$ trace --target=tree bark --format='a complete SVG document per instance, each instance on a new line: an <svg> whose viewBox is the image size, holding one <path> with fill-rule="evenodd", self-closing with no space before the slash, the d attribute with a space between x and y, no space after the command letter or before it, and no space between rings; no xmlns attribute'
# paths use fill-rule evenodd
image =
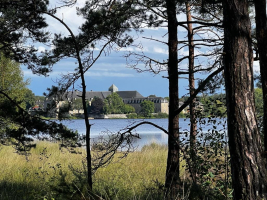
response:
<svg viewBox="0 0 267 200"><path fill-rule="evenodd" d="M91 194L93 184L92 179L92 170L91 157L90 140L90 131L91 126L89 122L89 117L86 105L86 86L85 81L83 68L81 63L79 59L79 67L81 76L82 84L82 101L84 113L84 117L86 128L86 143L87 167L87 179L90 192Z"/></svg>
<svg viewBox="0 0 267 200"><path fill-rule="evenodd" d="M256 33L258 50L259 54L260 66L261 79L262 83L263 99L263 103L264 113L263 120L264 140L264 144L265 158L267 158L266 154L267 150L267 47L267 32L266 5L266 0L254 0L256 17Z"/></svg>
<svg viewBox="0 0 267 200"><path fill-rule="evenodd" d="M253 70L252 66L253 60L253 55L251 39L251 27L248 10L248 0L223 0L224 14L224 41L224 58L225 82L227 102L228 128L229 142L229 146L231 158L231 164L232 180L234 191L234 199L249 199L254 200L267 198L266 187L266 178L265 159L262 158L262 146L256 120L253 87Z"/></svg>
<svg viewBox="0 0 267 200"><path fill-rule="evenodd" d="M189 89L190 97L194 96L195 88L194 67L194 43L193 38L194 40L194 35L191 20L192 22L191 11L191 6L189 2L185 2L186 10L187 22L188 37L189 59ZM191 173L193 182L196 183L196 176L197 171L196 158L196 138L197 130L196 115L195 111L196 105L196 98L193 98L189 105L190 117L190 155L192 162L192 169Z"/></svg>
<svg viewBox="0 0 267 200"><path fill-rule="evenodd" d="M167 191L168 198L173 199L178 199L180 181L179 174L179 164L180 166L179 157L179 115L175 115L174 111L178 109L179 105L178 94L178 62L177 47L178 43L177 30L176 7L175 1L171 0L166 0L167 11L168 19L168 38L169 58L168 65L169 87L169 120L168 125L169 123L168 149L168 153L166 175L166 179L165 184Z"/></svg>

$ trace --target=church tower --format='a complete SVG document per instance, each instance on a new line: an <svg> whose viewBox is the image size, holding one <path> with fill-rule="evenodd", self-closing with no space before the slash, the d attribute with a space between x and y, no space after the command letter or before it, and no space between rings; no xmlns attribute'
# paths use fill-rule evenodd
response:
<svg viewBox="0 0 267 200"><path fill-rule="evenodd" d="M117 92L118 90L118 89L113 83L109 88L108 90L113 93L113 92Z"/></svg>

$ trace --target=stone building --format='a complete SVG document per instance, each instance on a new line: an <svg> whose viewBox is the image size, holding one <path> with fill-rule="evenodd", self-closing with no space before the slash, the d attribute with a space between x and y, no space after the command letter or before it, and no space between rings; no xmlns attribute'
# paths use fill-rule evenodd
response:
<svg viewBox="0 0 267 200"><path fill-rule="evenodd" d="M168 115L168 101L165 99L161 97L137 97L135 98L123 98L123 102L126 104L128 104L134 107L137 113L139 113L141 110L141 103L146 100L154 102L154 106L155 108L154 112L157 113L161 112L162 113L167 113Z"/></svg>
<svg viewBox="0 0 267 200"><path fill-rule="evenodd" d="M115 92L122 98L124 103L130 105L134 107L137 113L141 112L141 107L140 105L143 101L148 100L154 102L155 109L154 113L158 113L160 112L169 114L168 113L168 100L165 99L161 97L144 97L137 91L119 91L119 89L113 84L109 87L108 91L90 91L86 92L86 98L90 104L95 97L97 97L103 100L105 100L107 96L108 96ZM68 92L62 96L59 101L59 98L46 98L46 100L44 104L45 110L49 104L53 101L57 101L58 104L63 106L62 101L66 101L73 102L73 101L81 98L82 94L82 92L76 90L74 91ZM73 113L84 113L81 109L80 111L74 110Z"/></svg>

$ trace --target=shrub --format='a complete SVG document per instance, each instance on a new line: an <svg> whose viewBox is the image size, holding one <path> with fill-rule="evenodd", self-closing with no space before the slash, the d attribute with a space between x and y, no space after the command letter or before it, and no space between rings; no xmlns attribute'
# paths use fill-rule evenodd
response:
<svg viewBox="0 0 267 200"><path fill-rule="evenodd" d="M137 114L135 113L131 113L127 115L126 115L128 119L136 119L137 118Z"/></svg>

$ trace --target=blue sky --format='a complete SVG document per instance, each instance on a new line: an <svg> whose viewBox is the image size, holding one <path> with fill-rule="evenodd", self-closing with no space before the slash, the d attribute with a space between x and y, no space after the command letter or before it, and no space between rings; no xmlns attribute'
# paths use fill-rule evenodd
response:
<svg viewBox="0 0 267 200"><path fill-rule="evenodd" d="M120 91L131 90L138 90L143 96L154 95L164 97L168 96L168 80L162 77L167 75L166 72L162 72L156 75L152 73L148 72L139 73L135 70L127 66L126 60L123 56L129 50L136 52L140 50L134 47L130 47L126 49L122 49L118 52L111 52L110 54L101 56L99 60L95 64L85 75L87 88L87 91L107 91L110 86L114 84L118 87ZM77 66L75 59L66 59L61 61L53 66L53 72L47 77L33 75L30 70L28 70L26 66L22 66L25 79L30 79L30 83L29 88L37 95L42 95L48 87L55 85L61 74L73 71ZM156 29L144 29L144 34L134 37L139 38L134 42L138 43L142 43L144 53L149 56L160 61L167 59L168 55L167 46L160 43L145 39L143 37L158 39L159 40L167 41L167 28L158 28ZM75 8L83 5L84 0L79 0L75 7L60 9L56 15L65 21L64 22L70 26L74 33L78 33L78 27L83 21L83 19L77 16ZM48 31L56 33L68 34L63 26L53 19L47 16L47 21L49 25ZM187 79L180 79L179 84L179 97L187 94ZM178 36L180 40L185 40L186 34L185 30L179 27L178 32ZM187 55L188 51L186 47L179 49L179 56ZM52 46L48 47L40 44L35 47L41 51L45 49L51 50ZM185 15L178 15L178 21L185 21ZM178 67L181 69L185 69L188 63L184 62ZM207 49L198 49L196 53L202 53L208 51ZM55 7L57 0L51 0L51 7ZM199 74L195 77L203 78L208 75L203 74ZM196 61L202 64L207 61L200 59ZM76 89L79 89L79 81L76 85ZM144 68L141 64L137 67ZM255 67L258 67L257 62Z"/></svg>

